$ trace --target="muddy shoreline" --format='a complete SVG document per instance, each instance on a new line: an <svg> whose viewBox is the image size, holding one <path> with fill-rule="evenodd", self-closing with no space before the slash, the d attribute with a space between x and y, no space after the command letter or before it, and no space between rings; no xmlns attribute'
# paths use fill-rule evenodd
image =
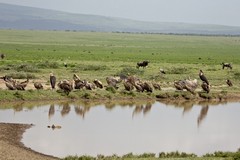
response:
<svg viewBox="0 0 240 160"><path fill-rule="evenodd" d="M31 159L38 160L51 160L58 159L57 157L49 156L50 155L45 155L41 153L39 153L23 145L22 141L21 143L22 136L25 131L34 126L31 124L26 124L6 123L0 123L0 159L7 160L13 160L11 159L18 160L27 160Z"/></svg>

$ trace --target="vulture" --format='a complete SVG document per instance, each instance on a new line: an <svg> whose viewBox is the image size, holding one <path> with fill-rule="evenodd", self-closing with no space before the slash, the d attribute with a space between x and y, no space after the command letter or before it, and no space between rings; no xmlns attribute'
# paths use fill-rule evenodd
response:
<svg viewBox="0 0 240 160"><path fill-rule="evenodd" d="M72 83L66 80L62 80L64 81L60 81L58 84L58 87L64 91L67 95L73 90L73 86Z"/></svg>
<svg viewBox="0 0 240 160"><path fill-rule="evenodd" d="M134 88L133 84L129 82L125 82L123 83L126 90L129 91L133 90Z"/></svg>
<svg viewBox="0 0 240 160"><path fill-rule="evenodd" d="M143 90L146 90L148 92L152 92L153 89L152 88L147 82L144 82L142 85Z"/></svg>
<svg viewBox="0 0 240 160"><path fill-rule="evenodd" d="M204 81L201 86L203 90L207 92L208 94L210 92L210 88L208 84Z"/></svg>
<svg viewBox="0 0 240 160"><path fill-rule="evenodd" d="M20 85L25 89L28 83L29 83L29 79L27 77L27 80L19 83L19 85Z"/></svg>
<svg viewBox="0 0 240 160"><path fill-rule="evenodd" d="M135 87L137 92L143 92L144 90L140 84L135 84L134 87Z"/></svg>
<svg viewBox="0 0 240 160"><path fill-rule="evenodd" d="M194 94L194 92L196 89L198 85L197 83L197 79L193 79L195 80L187 80L183 81L185 82L184 90L185 89L193 94Z"/></svg>
<svg viewBox="0 0 240 160"><path fill-rule="evenodd" d="M80 89L84 88L85 84L84 85L84 81L80 80L80 78L75 74L73 75L73 79L75 83L74 87L75 86L74 88L76 89Z"/></svg>
<svg viewBox="0 0 240 160"><path fill-rule="evenodd" d="M165 74L167 73L165 72L164 69L161 68L160 71L160 73Z"/></svg>
<svg viewBox="0 0 240 160"><path fill-rule="evenodd" d="M34 85L34 86L37 90L42 89L43 89L43 85L39 82L35 82Z"/></svg>
<svg viewBox="0 0 240 160"><path fill-rule="evenodd" d="M10 83L12 82L8 82L6 81L5 83L6 87L10 90L16 90L15 83L16 82Z"/></svg>
<svg viewBox="0 0 240 160"><path fill-rule="evenodd" d="M96 85L88 82L89 81L84 80L84 84L86 89L88 90L92 90L96 88L95 86Z"/></svg>
<svg viewBox="0 0 240 160"><path fill-rule="evenodd" d="M103 86L102 82L96 79L92 82L99 88L103 88Z"/></svg>
<svg viewBox="0 0 240 160"><path fill-rule="evenodd" d="M122 81L121 79L118 79L114 77L106 77L107 84L110 86L114 87L116 89L120 88L116 85Z"/></svg>
<svg viewBox="0 0 240 160"><path fill-rule="evenodd" d="M56 81L56 77L52 74L54 73L50 73L50 80L51 88L54 89L55 89Z"/></svg>
<svg viewBox="0 0 240 160"><path fill-rule="evenodd" d="M204 82L206 82L209 86L209 83L202 70L200 70L199 75L200 79Z"/></svg>
<svg viewBox="0 0 240 160"><path fill-rule="evenodd" d="M178 80L180 81L174 81L174 85L177 90L183 90L184 88L185 83L184 82L183 80Z"/></svg>
<svg viewBox="0 0 240 160"><path fill-rule="evenodd" d="M83 81L79 80L81 81L75 81L75 87L73 88L78 89L83 89L85 85Z"/></svg>
<svg viewBox="0 0 240 160"><path fill-rule="evenodd" d="M229 84L227 85L231 87L232 86L233 86L232 82L228 79L227 78L226 83Z"/></svg>
<svg viewBox="0 0 240 160"><path fill-rule="evenodd" d="M161 88L160 84L153 82L155 83L152 83L153 86L155 90L161 90Z"/></svg>

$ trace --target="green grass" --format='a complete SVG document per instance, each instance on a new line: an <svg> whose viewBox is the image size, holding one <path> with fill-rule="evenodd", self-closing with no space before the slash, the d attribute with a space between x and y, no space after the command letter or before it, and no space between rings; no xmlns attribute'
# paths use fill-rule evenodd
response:
<svg viewBox="0 0 240 160"><path fill-rule="evenodd" d="M173 81L176 80L190 78L199 80L198 73L201 68L213 86L219 86L217 90L229 90L239 92L240 74L240 37L214 36L197 36L175 35L149 34L106 33L94 32L75 32L53 31L36 31L14 30L0 30L0 52L6 54L6 58L0 61L0 76L9 75L15 78L23 79L27 78L34 79L41 79L49 84L49 73L52 72L57 76L57 80L67 79L71 79L74 73L78 74L81 79L85 79L91 81L96 78L100 80L106 85L105 77L122 74L134 75L138 76L141 80L155 81L160 83L162 87L173 87ZM145 69L136 69L136 63L144 60L150 60L149 66ZM233 64L233 70L222 70L221 62L229 62ZM224 87L226 79L231 79L234 85L232 88ZM164 69L167 74L162 76L159 71L160 68ZM113 97L107 91L105 97ZM65 62L69 65L66 69L64 66Z"/></svg>

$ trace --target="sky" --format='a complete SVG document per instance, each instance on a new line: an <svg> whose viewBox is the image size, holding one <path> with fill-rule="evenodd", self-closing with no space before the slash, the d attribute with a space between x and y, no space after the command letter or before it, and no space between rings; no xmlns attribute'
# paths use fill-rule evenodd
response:
<svg viewBox="0 0 240 160"><path fill-rule="evenodd" d="M126 18L136 20L146 21L165 22L183 22L187 23L208 24L216 24L232 26L240 26L240 22L239 18L240 14L240 0L0 0L0 3L4 3L21 5L42 8L51 9L75 13L107 16L110 17L115 17Z"/></svg>

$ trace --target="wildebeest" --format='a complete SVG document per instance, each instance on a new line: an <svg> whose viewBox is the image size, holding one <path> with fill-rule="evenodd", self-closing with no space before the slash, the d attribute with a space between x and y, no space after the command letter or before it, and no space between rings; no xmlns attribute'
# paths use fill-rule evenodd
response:
<svg viewBox="0 0 240 160"><path fill-rule="evenodd" d="M138 68L141 67L146 68L144 67L148 66L149 61L145 61L147 60L140 62L138 62L136 67Z"/></svg>
<svg viewBox="0 0 240 160"><path fill-rule="evenodd" d="M232 69L232 65L230 63L226 63L222 62L222 69L226 68L224 67Z"/></svg>
<svg viewBox="0 0 240 160"><path fill-rule="evenodd" d="M1 59L4 59L5 58L5 54L1 53L0 55Z"/></svg>

